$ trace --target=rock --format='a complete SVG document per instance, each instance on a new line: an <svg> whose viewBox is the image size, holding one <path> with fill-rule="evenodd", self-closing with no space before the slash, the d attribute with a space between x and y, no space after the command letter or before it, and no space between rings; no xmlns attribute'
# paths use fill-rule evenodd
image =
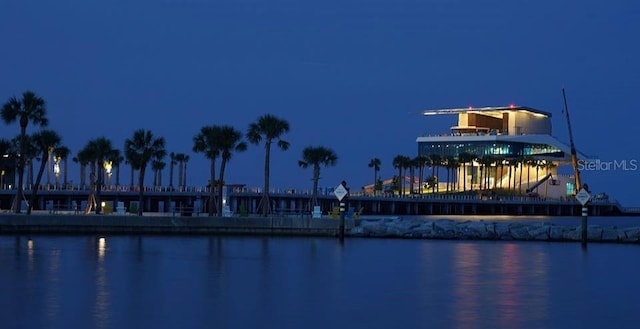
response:
<svg viewBox="0 0 640 329"><path fill-rule="evenodd" d="M628 228L624 230L624 232L626 236L624 240L624 241L631 242L636 242L640 240L640 227L631 227L633 228Z"/></svg>
<svg viewBox="0 0 640 329"><path fill-rule="evenodd" d="M581 231L580 227L571 227L564 231L564 237L563 235L564 240L576 241L580 241L581 239Z"/></svg>
<svg viewBox="0 0 640 329"><path fill-rule="evenodd" d="M549 232L549 239L553 241L560 241L564 239L564 234L566 230L566 228L559 226L551 226Z"/></svg>
<svg viewBox="0 0 640 329"><path fill-rule="evenodd" d="M494 229L496 237L503 240L510 240L513 238L512 237L509 231L509 224L504 223L500 222L501 223L494 223Z"/></svg>
<svg viewBox="0 0 640 329"><path fill-rule="evenodd" d="M539 240L544 241L549 240L549 226L544 225L546 226L539 227L529 228L528 234L535 240Z"/></svg>
<svg viewBox="0 0 640 329"><path fill-rule="evenodd" d="M587 228L587 237L588 241L601 241L602 239L603 228L597 225L588 225ZM582 229L580 226L580 230Z"/></svg>
<svg viewBox="0 0 640 329"><path fill-rule="evenodd" d="M419 236L425 238L429 238L433 237L434 232L433 227L433 223L434 222L428 221L417 227L412 230L415 236Z"/></svg>
<svg viewBox="0 0 640 329"><path fill-rule="evenodd" d="M450 239L456 237L456 226L454 222L450 220L443 220L434 222L434 238Z"/></svg>
<svg viewBox="0 0 640 329"><path fill-rule="evenodd" d="M619 239L620 233L618 229L612 228L603 228L602 233L602 241L611 241L611 242L620 240Z"/></svg>
<svg viewBox="0 0 640 329"><path fill-rule="evenodd" d="M457 236L462 238L479 239L486 239L488 236L486 225L483 221L475 222L471 221L456 225Z"/></svg>
<svg viewBox="0 0 640 329"><path fill-rule="evenodd" d="M528 228L526 225L520 224L513 224L509 226L509 230L513 239L518 240L527 240L531 239Z"/></svg>

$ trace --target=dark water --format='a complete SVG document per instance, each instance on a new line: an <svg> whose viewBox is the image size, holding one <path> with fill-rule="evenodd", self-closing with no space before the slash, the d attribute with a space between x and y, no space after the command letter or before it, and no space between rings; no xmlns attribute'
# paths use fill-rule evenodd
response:
<svg viewBox="0 0 640 329"><path fill-rule="evenodd" d="M0 328L434 328L638 328L640 324L640 245L591 244L585 252L577 243L430 241L421 240L348 239L343 245L331 238L108 236L104 240L94 236L33 236L30 241L27 237L0 236Z"/></svg>

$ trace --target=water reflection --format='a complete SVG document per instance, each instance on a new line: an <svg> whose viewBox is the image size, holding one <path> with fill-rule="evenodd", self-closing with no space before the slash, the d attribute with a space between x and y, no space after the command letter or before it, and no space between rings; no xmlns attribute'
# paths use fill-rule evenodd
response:
<svg viewBox="0 0 640 329"><path fill-rule="evenodd" d="M453 317L457 323L456 328L473 328L477 327L480 318L478 303L482 292L479 285L480 273L479 251L473 244L465 243L458 243L455 248L453 269L454 277L454 304L453 308L457 313Z"/></svg>
<svg viewBox="0 0 640 329"><path fill-rule="evenodd" d="M478 248L478 243L457 243L454 248L453 280L454 292L453 318L459 328L477 328L482 319L494 319L496 328L510 328L521 327L525 318L530 322L534 321L543 327L549 317L548 310L549 299L548 288L548 258L547 254L531 246L523 248L522 244L510 243L503 243L485 248ZM494 305L488 309L487 305Z"/></svg>
<svg viewBox="0 0 640 329"><path fill-rule="evenodd" d="M60 267L61 250L55 249L48 253L49 264L48 268L46 289L45 304L45 313L47 316L48 323L56 323L61 308L60 301Z"/></svg>
<svg viewBox="0 0 640 329"><path fill-rule="evenodd" d="M108 286L107 270L105 265L105 261L107 250L107 243L105 237L99 237L97 240L96 250L97 256L97 262L95 272L95 284L96 288L94 308L93 315L94 313L95 328L105 328L109 327L110 315L110 295L111 293Z"/></svg>
<svg viewBox="0 0 640 329"><path fill-rule="evenodd" d="M602 328L603 315L610 314L611 327L636 323L640 318L633 310L637 305L635 267L632 261L638 250L635 246L590 246L589 253L578 253L578 245L545 243L347 239L342 247L336 239L209 236L205 237L111 236L42 236L26 237L0 236L0 279L10 283L0 287L0 315L5 323L20 323L23 328L66 327L91 328L149 327L176 328L318 328L347 327L352 329L437 327L458 328L530 328L569 327L579 313L584 328ZM600 278L606 274L609 282Z"/></svg>

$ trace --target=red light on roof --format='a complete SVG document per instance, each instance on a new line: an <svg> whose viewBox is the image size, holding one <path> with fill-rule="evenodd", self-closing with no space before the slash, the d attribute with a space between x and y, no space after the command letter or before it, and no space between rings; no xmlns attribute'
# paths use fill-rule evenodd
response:
<svg viewBox="0 0 640 329"><path fill-rule="evenodd" d="M469 108L470 111L472 108L471 104L468 108Z"/></svg>
<svg viewBox="0 0 640 329"><path fill-rule="evenodd" d="M514 104L510 104L510 108L512 109L516 107L515 106Z"/></svg>

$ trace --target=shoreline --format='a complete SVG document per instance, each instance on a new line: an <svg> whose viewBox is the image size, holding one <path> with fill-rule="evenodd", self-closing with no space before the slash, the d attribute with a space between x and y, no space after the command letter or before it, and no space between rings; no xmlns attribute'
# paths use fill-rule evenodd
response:
<svg viewBox="0 0 640 329"><path fill-rule="evenodd" d="M310 218L274 217L199 217L161 216L101 215L33 214L28 216L20 214L0 214L0 235L28 234L101 234L124 235L130 234L155 235L262 235L285 236L316 236L337 237L339 220L328 218L314 219ZM563 242L581 242L581 225L560 225L546 221L533 221L529 222L485 219L475 220L404 218L396 216L386 216L366 217L358 219L345 219L345 238L396 238L446 240L534 241ZM640 225L621 228L614 226L588 225L588 242L636 244L640 243Z"/></svg>

